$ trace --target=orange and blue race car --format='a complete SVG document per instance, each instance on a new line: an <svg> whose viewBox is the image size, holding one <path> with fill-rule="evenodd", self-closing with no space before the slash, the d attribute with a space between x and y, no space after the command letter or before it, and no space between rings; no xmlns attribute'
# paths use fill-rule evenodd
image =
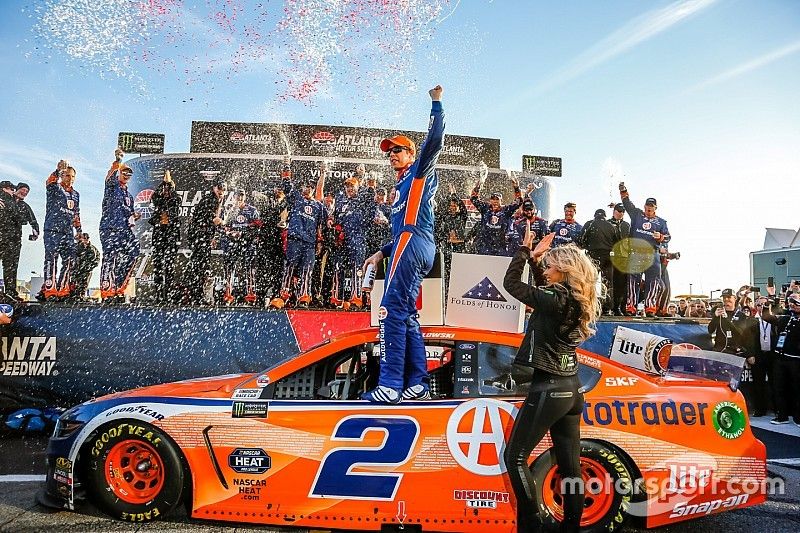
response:
<svg viewBox="0 0 800 533"><path fill-rule="evenodd" d="M108 514L124 521L141 522L158 519L183 502L192 518L326 529L440 531L516 531L515 507L503 460L503 450L520 402L528 392L510 370L522 335L442 326L423 328L433 400L384 405L358 400L360 393L376 386L378 371L376 327L340 335L257 374L232 375L170 383L113 394L72 407L61 416L47 448L47 478L38 500L53 507L75 509L86 497ZM586 500L581 525L585 531L618 531L630 517L649 528L765 502L766 450L750 431L743 397L727 379L734 373L716 372L730 362L721 354L697 350L683 353L682 371L650 374L580 350L580 377L586 400L581 429L581 459ZM555 526L562 515L561 496L566 488L559 478L548 436L530 455L543 521Z"/></svg>

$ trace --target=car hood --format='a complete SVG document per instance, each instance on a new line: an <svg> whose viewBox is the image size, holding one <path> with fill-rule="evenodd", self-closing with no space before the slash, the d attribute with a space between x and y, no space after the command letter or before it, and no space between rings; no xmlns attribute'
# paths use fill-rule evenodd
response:
<svg viewBox="0 0 800 533"><path fill-rule="evenodd" d="M255 374L232 374L220 376L193 379L144 387L106 395L98 400L105 400L127 397L184 397L229 398L238 385L253 378Z"/></svg>

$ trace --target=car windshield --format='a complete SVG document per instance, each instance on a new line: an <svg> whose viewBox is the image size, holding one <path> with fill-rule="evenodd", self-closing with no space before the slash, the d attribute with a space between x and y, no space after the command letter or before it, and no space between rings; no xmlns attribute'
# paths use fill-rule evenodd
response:
<svg viewBox="0 0 800 533"><path fill-rule="evenodd" d="M680 346L673 346L669 361L667 376L682 377L700 377L714 381L728 383L733 391L737 391L745 362L745 358L735 355L697 349L693 349Z"/></svg>

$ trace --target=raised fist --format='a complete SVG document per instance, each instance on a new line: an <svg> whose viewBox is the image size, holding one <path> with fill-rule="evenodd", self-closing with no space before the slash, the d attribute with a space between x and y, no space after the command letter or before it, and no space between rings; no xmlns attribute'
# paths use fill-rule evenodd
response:
<svg viewBox="0 0 800 533"><path fill-rule="evenodd" d="M437 85L437 86L430 90L429 89L429 94L431 98L432 101L440 101L443 90L442 86L441 85Z"/></svg>
<svg viewBox="0 0 800 533"><path fill-rule="evenodd" d="M125 154L123 150L119 147L114 151L115 159L117 162L121 162Z"/></svg>

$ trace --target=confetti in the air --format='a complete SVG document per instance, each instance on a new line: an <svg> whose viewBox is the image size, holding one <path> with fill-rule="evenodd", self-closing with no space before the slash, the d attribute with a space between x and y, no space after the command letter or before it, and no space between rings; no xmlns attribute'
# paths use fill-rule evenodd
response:
<svg viewBox="0 0 800 533"><path fill-rule="evenodd" d="M274 78L274 96L281 100L296 100L307 104L336 88L348 88L353 91L371 91L391 87L397 91L418 89L411 73L424 44L433 37L437 26L454 13L461 0L291 0L251 3L240 0L43 0L27 8L35 21L32 28L37 56L47 61L56 55L65 57L66 62L105 78L141 82L155 73L171 77L173 82L206 88L251 72L269 72Z"/></svg>

